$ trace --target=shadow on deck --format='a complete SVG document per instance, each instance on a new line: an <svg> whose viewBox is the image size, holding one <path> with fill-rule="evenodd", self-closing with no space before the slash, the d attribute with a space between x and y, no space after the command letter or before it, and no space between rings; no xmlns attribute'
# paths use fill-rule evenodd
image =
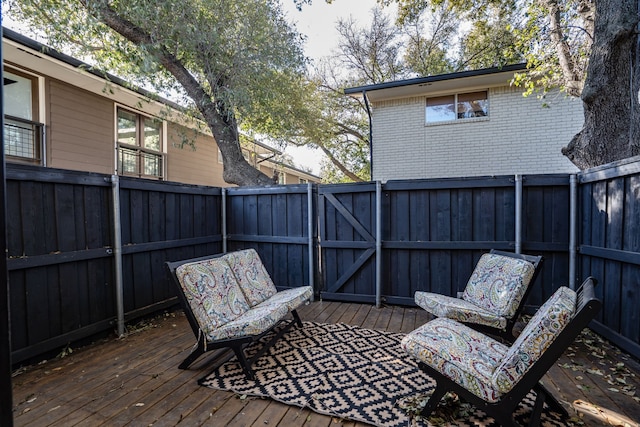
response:
<svg viewBox="0 0 640 427"><path fill-rule="evenodd" d="M78 350L68 356L16 371L13 378L14 420L15 426L200 426L360 426L364 424L340 420L266 399L242 398L234 394L198 386L196 381L210 370L209 362L216 355L203 356L186 371L176 368L189 352L195 340L184 315L177 311L133 327L125 338L106 340ZM590 331L586 330L544 377L545 386L585 425L640 426L640 401L637 390L640 385L640 364ZM420 309L392 306L378 309L370 305L329 302L314 302L298 311L303 319L319 322L342 323L375 329L406 333L428 321L430 316Z"/></svg>

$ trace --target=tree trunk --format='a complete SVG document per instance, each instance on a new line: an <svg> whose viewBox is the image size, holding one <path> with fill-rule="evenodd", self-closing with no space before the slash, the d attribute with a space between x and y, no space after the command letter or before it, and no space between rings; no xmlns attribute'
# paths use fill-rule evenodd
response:
<svg viewBox="0 0 640 427"><path fill-rule="evenodd" d="M202 114L214 137L223 156L223 178L225 182L242 186L257 185L261 186L274 184L275 180L252 166L245 160L240 146L237 121L230 109L220 103L216 104L212 97L175 56L162 46L155 43L147 32L121 16L104 0L97 1L90 5L90 0L81 0L81 3L103 23L133 43L139 46L144 45L153 47L152 52L160 64L175 77L195 103L197 107Z"/></svg>
<svg viewBox="0 0 640 427"><path fill-rule="evenodd" d="M583 101L585 121L583 128L562 151L580 170L626 158L640 154L640 51L638 31L638 23L640 18L639 0L596 0L594 39L587 72L587 77L581 97Z"/></svg>

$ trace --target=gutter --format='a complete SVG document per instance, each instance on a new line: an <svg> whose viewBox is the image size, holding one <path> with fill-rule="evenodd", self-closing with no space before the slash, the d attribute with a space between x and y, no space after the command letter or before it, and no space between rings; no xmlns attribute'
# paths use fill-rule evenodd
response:
<svg viewBox="0 0 640 427"><path fill-rule="evenodd" d="M369 103L366 94L366 90L362 90L362 96L364 100L368 116L369 126L369 139L370 161L370 179L373 179L373 150L372 141L373 137L372 130L372 116Z"/></svg>

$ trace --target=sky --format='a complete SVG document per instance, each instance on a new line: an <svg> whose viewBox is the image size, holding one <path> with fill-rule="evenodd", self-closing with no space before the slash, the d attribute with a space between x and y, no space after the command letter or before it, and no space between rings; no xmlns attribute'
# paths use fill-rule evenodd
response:
<svg viewBox="0 0 640 427"><path fill-rule="evenodd" d="M371 10L376 6L376 0L334 0L332 4L328 4L323 0L313 0L312 5L303 5L302 10L297 10L293 0L282 0L283 8L289 20L295 23L298 31L306 36L305 51L306 55L313 60L316 60L329 55L337 48L339 36L335 28L338 19L352 17L361 26L365 26L368 22ZM293 157L296 164L312 168L313 173L317 175L320 173L320 163L324 155L318 150L313 150L305 148L287 147L285 152Z"/></svg>
<svg viewBox="0 0 640 427"><path fill-rule="evenodd" d="M376 0L335 0L330 5L323 0L313 0L312 5L303 5L302 10L297 10L293 0L282 0L283 6L289 20L295 23L299 32L307 36L305 51L310 58L317 59L330 54L337 45L339 35L335 29L338 19L351 17L362 26L367 23L371 11L376 5Z"/></svg>

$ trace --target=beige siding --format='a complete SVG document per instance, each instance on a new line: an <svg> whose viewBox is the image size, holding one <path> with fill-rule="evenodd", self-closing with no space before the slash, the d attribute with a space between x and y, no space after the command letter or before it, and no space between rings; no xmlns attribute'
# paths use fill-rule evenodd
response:
<svg viewBox="0 0 640 427"><path fill-rule="evenodd" d="M167 153L167 180L191 184L215 186L230 186L222 180L223 166L218 160L218 148L213 137L203 135L195 136L194 131L184 129L175 124L168 124ZM193 147L189 145L182 146L183 136L193 143Z"/></svg>
<svg viewBox="0 0 640 427"><path fill-rule="evenodd" d="M561 94L550 94L542 101L533 96L525 98L517 88L500 87L489 90L490 114L488 119L475 119L425 126L425 97L420 97L379 103L374 106L373 125L373 152L374 174L373 179L378 180L498 175L557 173L572 173L578 170L560 151L583 126L583 111L581 101L577 99L570 99Z"/></svg>
<svg viewBox="0 0 640 427"><path fill-rule="evenodd" d="M114 111L113 102L56 80L48 80L47 94L49 109L47 143L48 166L56 168L79 170L110 174L114 173Z"/></svg>

